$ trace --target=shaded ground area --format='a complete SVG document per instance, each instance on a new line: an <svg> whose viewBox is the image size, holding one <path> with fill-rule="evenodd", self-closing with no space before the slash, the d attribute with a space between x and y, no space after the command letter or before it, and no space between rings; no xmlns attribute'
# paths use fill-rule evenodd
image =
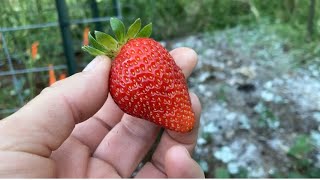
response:
<svg viewBox="0 0 320 180"><path fill-rule="evenodd" d="M320 177L320 85L319 56L309 60L309 64L301 66L297 57L297 50L291 49L289 41L278 36L276 32L264 25L253 28L239 27L211 34L203 34L166 43L169 48L185 46L195 49L199 55L199 62L189 81L190 88L199 96L203 106L203 111L201 119L201 129L195 156L206 173L207 177Z"/></svg>

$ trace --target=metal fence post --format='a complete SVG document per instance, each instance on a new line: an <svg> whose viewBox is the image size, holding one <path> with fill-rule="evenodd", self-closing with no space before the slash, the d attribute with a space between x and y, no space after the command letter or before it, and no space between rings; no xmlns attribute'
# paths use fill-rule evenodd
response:
<svg viewBox="0 0 320 180"><path fill-rule="evenodd" d="M75 60L73 46L71 34L69 25L70 25L69 19L67 6L66 5L65 0L56 0L56 7L58 12L59 24L62 36L63 41L63 45L64 51L66 57L68 69L68 74L71 75L77 72L77 66Z"/></svg>
<svg viewBox="0 0 320 180"><path fill-rule="evenodd" d="M92 16L93 18L97 18L100 17L99 12L99 10L96 0L89 0L89 1L91 8ZM101 31L102 31L102 26L101 22L96 22L95 25L96 30Z"/></svg>
<svg viewBox="0 0 320 180"><path fill-rule="evenodd" d="M122 16L120 9L120 4L118 0L112 0L113 8L114 12L114 16L119 17L121 20Z"/></svg>
<svg viewBox="0 0 320 180"><path fill-rule="evenodd" d="M0 36L2 40L1 42L3 47L4 52L6 56L8 63L10 72L12 72L12 75L13 85L18 96L19 102L21 106L24 104L24 100L21 94L21 84L20 86L17 78L14 72L15 71L13 65L12 61L7 45L5 38L5 34L4 33L0 33Z"/></svg>

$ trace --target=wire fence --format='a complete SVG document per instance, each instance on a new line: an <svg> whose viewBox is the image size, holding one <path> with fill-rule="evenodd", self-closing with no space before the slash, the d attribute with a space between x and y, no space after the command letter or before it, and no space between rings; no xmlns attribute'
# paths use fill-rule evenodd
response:
<svg viewBox="0 0 320 180"><path fill-rule="evenodd" d="M37 73L47 74L50 70L57 71L68 71L69 76L85 66L86 62L80 62L75 60L76 52L74 52L74 44L72 34L70 30L70 26L81 25L89 25L95 22L96 28L100 22L107 22L112 16L106 16L100 17L97 13L97 5L95 0L89 0L92 11L92 18L73 19L69 17L68 8L74 8L76 7L71 7L63 0L56 0L56 9L58 17L58 21L35 24L23 25L15 27L0 27L0 47L3 53L0 53L0 99L4 102L0 102L0 119L16 111L33 97L30 93L30 89L25 89L22 87L26 86L26 81L32 74L37 76ZM19 49L10 50L8 43L15 38L8 38L16 32L23 31L28 31L45 29L49 28L55 28L60 30L60 37L54 37L57 38L61 38L63 49L63 51L60 58L65 59L65 61L51 66L40 66L40 67L24 65L24 67L18 64L25 59L26 53ZM121 8L119 0L111 0L109 6L111 6L113 10L113 17L122 18ZM36 83L35 81L29 82L29 86L36 86L36 84L30 84L31 83ZM77 46L81 47L81 43L77 42ZM32 79L42 78L36 76ZM46 77L44 81L48 80L48 75ZM24 37L28 39L28 36ZM22 52L20 54L16 52Z"/></svg>

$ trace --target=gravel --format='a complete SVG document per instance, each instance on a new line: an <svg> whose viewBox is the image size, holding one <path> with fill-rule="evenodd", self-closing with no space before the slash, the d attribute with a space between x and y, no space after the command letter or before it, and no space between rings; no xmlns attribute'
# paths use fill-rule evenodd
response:
<svg viewBox="0 0 320 180"><path fill-rule="evenodd" d="M238 27L224 31L188 37L171 42L172 48L186 46L195 49L198 53L199 62L189 80L190 89L198 95L202 104L201 126L195 156L206 173L208 177L214 177L214 168L221 167L227 168L228 172L236 177L243 169L247 172L245 177L270 177L277 172L289 172L291 159L286 155L298 134L307 134L316 146L312 162L315 166L320 167L320 80L319 66L314 64L298 67L293 67L295 60L293 55L282 48L288 42L279 37L274 33L266 32L263 27L255 29L249 29Z"/></svg>

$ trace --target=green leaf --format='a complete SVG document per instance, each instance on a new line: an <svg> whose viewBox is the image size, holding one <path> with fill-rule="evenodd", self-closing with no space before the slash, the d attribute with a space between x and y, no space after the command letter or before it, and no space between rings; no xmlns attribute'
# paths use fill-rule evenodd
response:
<svg viewBox="0 0 320 180"><path fill-rule="evenodd" d="M103 46L109 50L113 50L117 48L117 46L118 42L111 36L105 33L97 31L95 31L95 33L96 41Z"/></svg>
<svg viewBox="0 0 320 180"><path fill-rule="evenodd" d="M83 46L82 49L90 54L94 56L102 55L106 54L105 53L101 51L90 46Z"/></svg>
<svg viewBox="0 0 320 180"><path fill-rule="evenodd" d="M312 146L310 138L306 135L299 135L296 139L294 144L289 150L288 154L296 158L301 159L299 158L304 158L307 154L313 150L313 146Z"/></svg>
<svg viewBox="0 0 320 180"><path fill-rule="evenodd" d="M289 172L288 177L289 178L306 178L304 175L298 172L292 171L294 172Z"/></svg>
<svg viewBox="0 0 320 180"><path fill-rule="evenodd" d="M228 170L226 168L220 167L221 168L216 168L215 171L215 178L230 178L230 176Z"/></svg>
<svg viewBox="0 0 320 180"><path fill-rule="evenodd" d="M309 178L319 178L320 176L320 168L315 167L310 167L307 171L308 176L309 174Z"/></svg>
<svg viewBox="0 0 320 180"><path fill-rule="evenodd" d="M96 49L97 49L103 52L106 51L106 48L104 47L96 41L90 32L89 31L88 37L89 35L89 44Z"/></svg>
<svg viewBox="0 0 320 180"><path fill-rule="evenodd" d="M120 43L123 42L125 34L125 27L123 23L123 22L116 18L111 18L110 20L110 24L113 31L116 37Z"/></svg>
<svg viewBox="0 0 320 180"><path fill-rule="evenodd" d="M136 37L150 37L150 36L152 32L152 23L150 23L143 28L142 29L137 35Z"/></svg>
<svg viewBox="0 0 320 180"><path fill-rule="evenodd" d="M130 39L135 37L140 30L141 28L141 21L139 17L128 29L126 37L128 38L126 39Z"/></svg>
<svg viewBox="0 0 320 180"><path fill-rule="evenodd" d="M237 178L243 178L241 179L245 178L248 178L248 170L242 167L240 167L240 169L238 173L236 175Z"/></svg>

